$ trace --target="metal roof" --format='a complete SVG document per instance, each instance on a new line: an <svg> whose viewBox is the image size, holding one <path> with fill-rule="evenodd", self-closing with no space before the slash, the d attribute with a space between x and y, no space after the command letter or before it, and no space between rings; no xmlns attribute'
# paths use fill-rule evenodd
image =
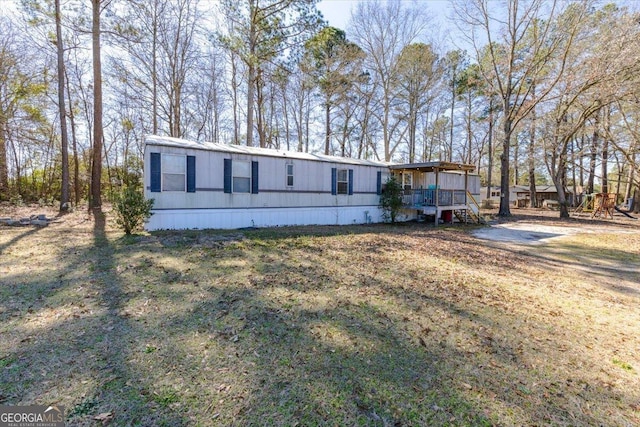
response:
<svg viewBox="0 0 640 427"><path fill-rule="evenodd" d="M475 170L475 166L470 164L455 163L451 162L436 161L434 162L415 163L405 164L394 164L388 167L394 170L416 170L422 172L432 172L436 170L443 171L471 171Z"/></svg>
<svg viewBox="0 0 640 427"><path fill-rule="evenodd" d="M236 154L243 154L295 159L320 161L324 162L384 167L390 167L393 163L378 161L349 158L320 154L278 150L240 145L228 145L209 142L195 142L187 140L169 137L151 135L145 136L145 145L165 146L210 151L222 152Z"/></svg>

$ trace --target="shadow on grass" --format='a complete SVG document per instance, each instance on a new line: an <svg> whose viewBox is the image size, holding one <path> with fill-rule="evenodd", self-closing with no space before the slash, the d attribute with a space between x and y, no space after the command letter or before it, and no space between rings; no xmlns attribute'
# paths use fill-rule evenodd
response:
<svg viewBox="0 0 640 427"><path fill-rule="evenodd" d="M534 338L539 335L557 347L568 346L559 330L548 333L554 324L486 305L501 295L486 295L432 267L409 265L389 271L384 264L393 261L397 250L438 250L428 246L463 242L470 255L444 251L438 256L463 256L460 260L485 265L486 261L472 258L484 254L466 234L439 230L384 227L356 227L315 230L251 231L229 239L206 239L219 233L163 233L148 237L112 239L105 231L105 217L96 213L91 245L71 263L59 267L68 272L90 264L85 282L78 278L54 290L59 294L87 286L98 306L40 328L38 342L28 341L0 353L7 363L0 376L8 403L33 403L40 395L53 396L51 388L60 389L59 400L72 401L69 425L88 424L97 413L113 413L115 425L448 425L623 424L596 411L601 401L626 405L635 398L591 381L586 368L565 370L565 357L547 350L539 355ZM520 268L509 262L509 251L500 251L491 267L517 273ZM61 382L44 384L41 367L45 358ZM571 353L570 365L594 368L596 364L585 355ZM412 247L402 247L405 235L419 234ZM347 238L372 233L372 240L352 242ZM590 403L592 413L575 412L584 403ZM8 383L20 384L18 388L6 389ZM61 328L69 338L59 339ZM26 329L16 341L29 336Z"/></svg>
<svg viewBox="0 0 640 427"><path fill-rule="evenodd" d="M0 256L6 250L20 241L33 235L39 232L43 227L30 227L22 233L16 236L4 244L0 245Z"/></svg>
<svg viewBox="0 0 640 427"><path fill-rule="evenodd" d="M9 312L7 320L15 328L3 338L8 345L0 350L0 402L13 405L60 404L65 406L68 425L88 425L101 424L93 419L100 414L114 425L161 426L179 426L187 424L187 420L170 406L175 401L170 392L147 380L131 361L136 353L144 351L134 337L140 336L140 326L127 317L125 309L127 296L117 273L117 257L121 249L116 242L111 241L105 230L105 214L97 209L93 214L94 222L92 243L76 253L69 263L56 266L58 273L41 283L28 276L13 278L20 281L23 291L16 295L20 308ZM33 299L31 288L35 286L41 296ZM86 273L86 277L78 277L78 271Z"/></svg>
<svg viewBox="0 0 640 427"><path fill-rule="evenodd" d="M106 217L101 209L95 209L93 213L94 219L94 243L93 252L94 272L97 283L96 289L101 293L101 299L106 310L100 320L100 329L95 331L101 342L100 352L96 355L99 359L99 386L92 395L72 409L82 416L81 410L85 402L96 403L95 412L111 414L116 425L155 425L178 426L185 425L187 421L168 407L173 400L169 393L164 397L153 384L149 384L129 361L133 352L141 351L140 344L133 339L140 336L139 326L125 315L126 295L117 272L117 262L115 256L119 249L108 238L105 231Z"/></svg>
<svg viewBox="0 0 640 427"><path fill-rule="evenodd" d="M496 319L483 316L482 300L472 305L460 295L468 290L427 276L429 272L408 269L390 281L381 279L372 265L369 273L361 273L350 282L325 268L327 251L308 253L305 240L302 246L307 258L303 259L296 252L301 246L297 238L276 239L270 235L266 241L257 237L242 243L243 250L211 252L199 260L213 271L230 258L240 265L243 260L251 265L253 274L248 277L216 281L203 291L204 299L182 315L161 321L161 327L175 337L196 335L205 339L217 353L219 374L214 381L221 398L212 408L223 423L286 425L296 422L306 425L460 425L584 423L597 424L604 420L603 415L573 414L572 403L578 392L587 401L598 398L629 401L633 397L599 389L587 392L574 390L549 402L549 394L560 381L582 387L591 381L577 373L563 377L553 376L538 366L537 355L526 337L508 331L516 325L527 325L527 336L544 335L551 325L505 313ZM356 256L359 263L368 252L379 254L386 249L370 247ZM559 349L566 345L562 337L548 338ZM196 365L182 368L197 376ZM497 412L502 412L501 417L491 417ZM340 263L344 258L329 261Z"/></svg>
<svg viewBox="0 0 640 427"><path fill-rule="evenodd" d="M308 273L315 279L331 278L331 274L317 264L312 268L294 263L283 262L261 274L250 277L248 283L214 284L206 289L207 298L182 315L162 321L161 326L174 339L195 334L208 338L210 347L218 350L217 363L219 375L214 378L214 389L220 390L221 399L212 408L223 424L256 425L403 425L490 425L489 419L460 391L465 387L458 382L452 363L462 356L442 340L433 348L428 348L401 328L403 321L378 306L366 302L356 303L344 296L332 295L332 291L339 292L334 282L320 288L305 278ZM454 310L458 315L473 316L446 303L435 301L445 310ZM383 285L373 278L366 286L379 290ZM184 367L186 376L197 375L196 366ZM307 299L320 298L325 302L314 306ZM271 249L262 247L258 256L268 254ZM252 257L245 253L231 255L240 258ZM216 264L213 256L203 262ZM406 294L407 299L422 297Z"/></svg>

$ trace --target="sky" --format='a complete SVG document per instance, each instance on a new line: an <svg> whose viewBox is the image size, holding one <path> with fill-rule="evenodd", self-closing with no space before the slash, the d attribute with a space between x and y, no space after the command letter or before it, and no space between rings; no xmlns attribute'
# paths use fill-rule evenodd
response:
<svg viewBox="0 0 640 427"><path fill-rule="evenodd" d="M346 30L347 25L350 15L350 11L358 2L365 2L368 0L322 0L318 5L318 9L322 12L326 20L328 20L330 25L341 29ZM450 0L416 0L416 4L429 8L433 13L434 18L438 21L445 20L449 9ZM408 4L412 2L407 1Z"/></svg>
<svg viewBox="0 0 640 427"><path fill-rule="evenodd" d="M369 1L367 0L321 0L317 7L331 26L345 30L348 39L349 36L348 24L350 17L352 8L355 8L358 3ZM431 15L439 30L447 31L452 28L452 24L448 22L447 18L451 12L450 0L415 0L415 3L421 7L429 9ZM407 5L411 5L414 1L406 0Z"/></svg>

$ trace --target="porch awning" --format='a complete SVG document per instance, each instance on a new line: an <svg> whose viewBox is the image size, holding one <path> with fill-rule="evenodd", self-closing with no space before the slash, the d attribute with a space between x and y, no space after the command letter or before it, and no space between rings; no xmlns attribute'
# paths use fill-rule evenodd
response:
<svg viewBox="0 0 640 427"><path fill-rule="evenodd" d="M435 162L415 163L391 165L389 169L396 170L415 170L421 172L448 171L462 171L471 172L475 170L475 166L470 164L437 161Z"/></svg>

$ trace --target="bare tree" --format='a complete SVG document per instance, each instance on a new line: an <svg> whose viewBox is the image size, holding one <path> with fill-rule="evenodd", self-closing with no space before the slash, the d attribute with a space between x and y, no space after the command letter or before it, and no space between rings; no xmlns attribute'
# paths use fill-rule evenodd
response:
<svg viewBox="0 0 640 427"><path fill-rule="evenodd" d="M0 23L3 29L0 39L0 200L6 200L9 198L8 191L8 171L7 152L8 126L9 118L14 115L17 107L17 100L14 91L11 90L11 85L15 84L14 79L19 75L17 70L18 60L17 52L14 52L16 30L9 20L0 16Z"/></svg>
<svg viewBox="0 0 640 427"><path fill-rule="evenodd" d="M398 0L391 0L384 2L377 0L360 2L352 13L350 26L353 32L353 39L367 55L365 66L371 74L372 83L375 87L380 104L379 114L374 113L382 129L382 138L384 146L384 160L389 161L400 143L401 121L393 116L393 107L398 95L395 83L399 74L398 58L403 49L415 40L426 28L430 21L421 8L406 7Z"/></svg>
<svg viewBox="0 0 640 427"><path fill-rule="evenodd" d="M405 112L408 132L408 162L414 162L416 158L416 145L417 139L418 117L427 103L433 102L434 88L437 84L440 73L438 56L430 45L422 43L408 44L402 51L398 59L398 78L397 83L399 90L399 108Z"/></svg>
<svg viewBox="0 0 640 427"><path fill-rule="evenodd" d="M92 50L93 72L93 138L92 161L91 188L91 194L90 207L94 209L101 209L102 201L102 155L104 134L103 127L103 105L102 82L101 45L101 15L103 11L109 4L111 0L92 0Z"/></svg>
<svg viewBox="0 0 640 427"><path fill-rule="evenodd" d="M567 184L568 150L572 140L591 118L601 111L606 111L618 100L633 95L637 89L639 82L640 65L637 60L637 39L640 34L635 16L628 14L623 11L606 7L601 11L592 12L582 28L580 42L575 44L561 64L563 71L563 75L546 105L548 113L545 140L547 156L547 166L557 188L561 217L568 217L567 198L565 189ZM605 126L605 139L609 139L609 127ZM563 17L576 11L568 10ZM583 54L589 49L589 55ZM603 147L604 152L609 150Z"/></svg>
<svg viewBox="0 0 640 427"><path fill-rule="evenodd" d="M68 150L68 141L67 120L65 94L65 81L64 48L62 34L60 0L55 0L56 45L57 57L58 85L58 103L61 138L61 155L62 161L61 170L62 174L61 191L61 195L59 208L61 212L65 212L69 210L70 193L69 195L70 184Z"/></svg>
<svg viewBox="0 0 640 427"><path fill-rule="evenodd" d="M331 122L331 110L340 98L344 99L346 94L351 92L362 72L361 66L363 57L363 53L358 46L348 41L345 32L333 27L325 27L305 44L306 51L303 60L307 64L315 84L322 94L325 120L325 138L324 151L326 155L330 154L330 142L332 133ZM341 150L344 156L344 143Z"/></svg>
<svg viewBox="0 0 640 427"><path fill-rule="evenodd" d="M454 4L458 25L462 33L473 46L484 78L498 96L501 102L503 111L502 126L503 135L501 161L501 197L499 215L510 216L509 186L510 182L510 151L514 129L536 106L546 98L562 75L562 62L566 57L580 24L584 21L586 4L574 6L576 13L568 16L561 31L553 31L559 7L556 1L549 2L541 0L512 0L508 2L506 12L501 8L494 8L488 0L472 0ZM531 83L549 62L559 57L561 62L556 75L550 79L534 100L531 96ZM526 37L534 24L539 25L538 36L534 39Z"/></svg>
<svg viewBox="0 0 640 427"><path fill-rule="evenodd" d="M247 123L246 142L249 146L253 145L253 137L255 112L254 107L263 85L263 68L265 64L275 61L277 57L301 43L305 34L317 29L320 23L320 18L315 7L316 0L222 0L220 4L222 13L228 22L229 28L226 34L220 33L220 39L227 49L235 53L247 66L247 94L246 113ZM258 133L264 137L264 130L259 128ZM257 106L259 112L263 105L259 102ZM260 140L260 146L264 145L266 141ZM263 102L262 98L257 101Z"/></svg>

